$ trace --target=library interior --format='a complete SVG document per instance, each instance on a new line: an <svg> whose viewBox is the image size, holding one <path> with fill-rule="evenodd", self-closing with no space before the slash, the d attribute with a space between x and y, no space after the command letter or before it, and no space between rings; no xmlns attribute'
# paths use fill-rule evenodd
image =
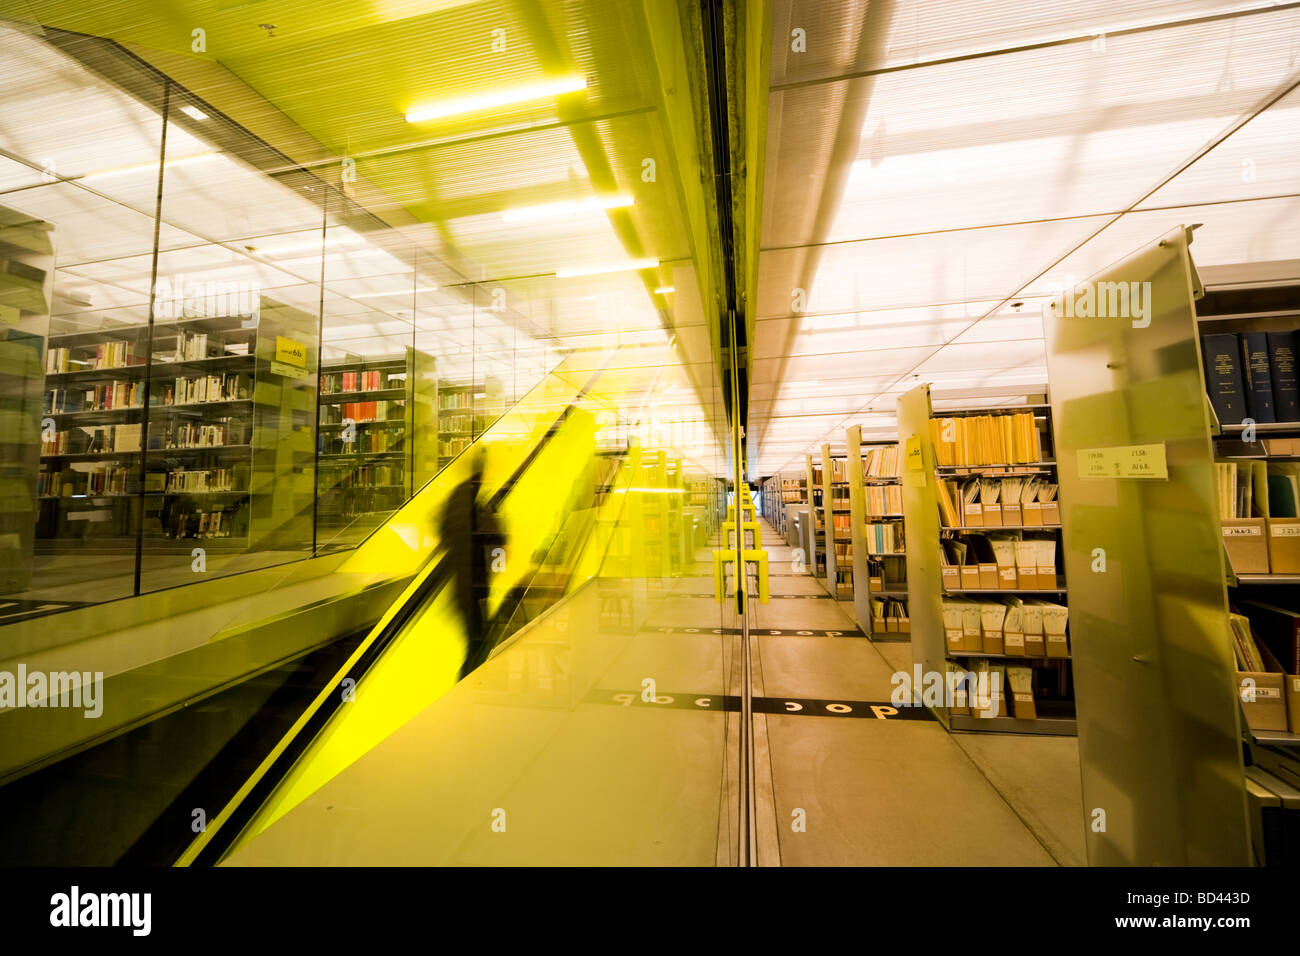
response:
<svg viewBox="0 0 1300 956"><path fill-rule="evenodd" d="M0 753L0 862L8 866L1296 866L1300 852L1300 3L1238 0L283 0L0 0Z"/></svg>

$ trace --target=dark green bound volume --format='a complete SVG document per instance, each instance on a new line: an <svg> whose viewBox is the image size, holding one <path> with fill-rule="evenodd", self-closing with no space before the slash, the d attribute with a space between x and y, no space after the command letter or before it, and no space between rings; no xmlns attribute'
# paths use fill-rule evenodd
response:
<svg viewBox="0 0 1300 956"><path fill-rule="evenodd" d="M1293 332L1270 332L1266 333L1271 371L1275 413L1278 422L1300 422L1300 388L1297 381L1296 366L1295 338Z"/></svg>
<svg viewBox="0 0 1300 956"><path fill-rule="evenodd" d="M1246 415L1242 369L1243 354L1238 335L1231 333L1215 333L1201 336L1208 396L1221 425L1241 424Z"/></svg>

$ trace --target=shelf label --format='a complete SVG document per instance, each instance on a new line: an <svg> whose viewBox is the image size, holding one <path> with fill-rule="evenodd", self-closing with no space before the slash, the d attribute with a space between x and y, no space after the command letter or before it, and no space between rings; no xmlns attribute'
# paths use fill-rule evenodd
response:
<svg viewBox="0 0 1300 956"><path fill-rule="evenodd" d="M1236 527L1225 527L1222 529L1224 537L1242 536L1262 536L1262 529L1260 526L1240 526Z"/></svg>
<svg viewBox="0 0 1300 956"><path fill-rule="evenodd" d="M1285 537L1300 536L1300 524L1270 524L1270 529L1272 537Z"/></svg>
<svg viewBox="0 0 1300 956"><path fill-rule="evenodd" d="M906 440L905 455L908 471L923 472L924 469L920 437L916 435L912 435Z"/></svg>
<svg viewBox="0 0 1300 956"><path fill-rule="evenodd" d="M1168 478L1165 443L1159 443L1078 450L1078 468L1080 478L1123 478L1164 480Z"/></svg>
<svg viewBox="0 0 1300 956"><path fill-rule="evenodd" d="M306 369L306 348L304 344L295 340L281 336L276 336L276 347L275 362Z"/></svg>

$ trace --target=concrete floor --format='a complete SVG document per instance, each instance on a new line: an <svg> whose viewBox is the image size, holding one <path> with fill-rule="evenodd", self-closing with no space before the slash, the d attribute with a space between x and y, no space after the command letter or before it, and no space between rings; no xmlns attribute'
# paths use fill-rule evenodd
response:
<svg viewBox="0 0 1300 956"><path fill-rule="evenodd" d="M739 714L721 710L721 701L740 692L738 624L713 597L709 549L701 549L682 577L666 581L600 582L601 594L627 588L639 607L636 626L619 630L574 605L561 629L549 614L484 666L367 752L357 755L281 816L258 823L227 860L233 864L457 864L708 865L735 861ZM984 734L949 735L936 720L812 715L805 711L757 713L754 718L760 865L1075 865L1084 863L1077 743L1073 738ZM751 604L754 629L841 631L841 635L750 636L755 696L833 702L867 714L867 703L889 703L892 673L912 666L909 643L871 643L815 579L792 574L789 549L765 527L773 577L770 604ZM653 681L658 703L642 704L646 680Z"/></svg>

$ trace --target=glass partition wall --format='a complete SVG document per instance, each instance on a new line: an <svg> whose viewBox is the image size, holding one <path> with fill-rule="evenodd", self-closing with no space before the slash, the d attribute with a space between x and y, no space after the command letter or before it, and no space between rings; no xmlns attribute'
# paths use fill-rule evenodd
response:
<svg viewBox="0 0 1300 956"><path fill-rule="evenodd" d="M456 259L439 227L394 215L404 197L360 195L366 165L336 157L297 163L107 41L50 30L42 37L0 26L0 59L15 82L5 94L6 121L0 129L0 211L7 271L29 284L3 296L8 340L29 335L35 363L6 378L6 471L35 495L14 495L16 515L34 512L34 533L21 517L3 595L33 614L123 597L353 547L452 460L564 356L554 343L555 310L539 304L554 288L468 281L445 263ZM596 295L581 299L596 323Z"/></svg>

